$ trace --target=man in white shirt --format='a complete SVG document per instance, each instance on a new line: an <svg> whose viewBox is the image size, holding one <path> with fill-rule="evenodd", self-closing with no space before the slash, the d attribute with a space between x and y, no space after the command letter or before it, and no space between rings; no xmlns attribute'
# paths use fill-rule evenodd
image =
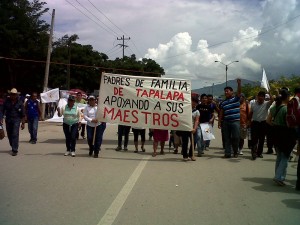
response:
<svg viewBox="0 0 300 225"><path fill-rule="evenodd" d="M255 160L257 156L258 157L263 158L262 154L266 132L267 127L266 120L268 114L268 110L271 105L273 101L273 99L272 95L269 96L271 96L269 101L265 101L265 97L266 93L264 91L260 91L257 96L257 100L251 105L250 113L251 129L252 151L251 150L252 155L252 159Z"/></svg>

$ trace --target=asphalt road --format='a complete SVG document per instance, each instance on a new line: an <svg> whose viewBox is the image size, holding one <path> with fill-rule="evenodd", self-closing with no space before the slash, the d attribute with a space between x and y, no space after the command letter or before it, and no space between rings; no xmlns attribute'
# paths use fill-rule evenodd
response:
<svg viewBox="0 0 300 225"><path fill-rule="evenodd" d="M151 157L152 149L152 142L147 141L145 153L133 153L134 148L131 135L128 152L117 152L113 149L117 146L117 125L108 125L105 132L102 150L98 159L88 157L88 146L85 140L77 140L76 157L64 156L65 148L63 131L61 124L41 122L38 135L38 143L35 145L28 143L29 137L27 128L20 133L20 143L19 154L15 157L11 156L7 138L0 141L0 225L98 225L102 224L125 225L182 225L203 224L216 225L225 224L236 225L240 224L283 225L300 224L300 193L295 191L294 187L296 179L296 162L289 163L287 174L287 186L281 187L273 183L272 179L274 175L275 155L264 155L263 159L259 158L255 161L250 160L250 153L248 149L244 149L244 155L236 159L222 159L223 151L221 147L220 134L219 129L215 131L217 139L212 141L210 150L205 152L204 156L194 161L183 162L180 154L175 155L166 148L166 155L159 155L155 158Z"/></svg>

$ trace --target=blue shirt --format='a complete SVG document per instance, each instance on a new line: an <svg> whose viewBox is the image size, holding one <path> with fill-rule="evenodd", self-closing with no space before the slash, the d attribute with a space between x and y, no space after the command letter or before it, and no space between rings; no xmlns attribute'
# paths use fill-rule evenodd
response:
<svg viewBox="0 0 300 225"><path fill-rule="evenodd" d="M38 106L39 108L39 102L36 100L28 99L26 102L26 109L27 109L26 113L28 118L31 119L38 118L39 116L39 111Z"/></svg>
<svg viewBox="0 0 300 225"><path fill-rule="evenodd" d="M220 108L223 109L224 115L223 113L224 119L224 121L239 121L240 119L240 97L236 96L233 97L228 99L226 99L220 104Z"/></svg>

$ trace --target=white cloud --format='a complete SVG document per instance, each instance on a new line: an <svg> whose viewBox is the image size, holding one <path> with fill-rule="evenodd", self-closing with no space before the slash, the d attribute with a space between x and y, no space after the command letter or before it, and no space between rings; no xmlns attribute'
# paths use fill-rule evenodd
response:
<svg viewBox="0 0 300 225"><path fill-rule="evenodd" d="M74 0L69 1L98 23L103 26L102 22L117 33L107 32L79 12L66 1L56 0L47 0L49 9L56 8L55 29L55 37L59 38L65 34L79 34L78 42L84 44L90 44L97 50L108 54L109 58L121 57L121 50L107 52L121 41L116 40L123 35L132 39L125 43L130 47L125 49L125 54L129 55L134 53L139 58L146 56L155 60L161 65L170 76L193 79L193 87L203 86L203 83L216 83L224 81L225 67L213 61L217 60L226 63L236 60L241 62L230 65L228 72L228 79L233 79L237 76L242 76L251 80L257 80L261 78L261 67L264 67L272 79L284 74L299 74L298 66L300 59L300 45L299 41L300 35L300 5L298 0L254 0L250 1L244 0L221 0L208 1L186 0L151 0L129 0L125 1L117 0L89 0L119 27L122 31L113 25L86 0L80 1L83 5L93 12L101 22L87 12ZM49 23L51 18L46 14Z"/></svg>

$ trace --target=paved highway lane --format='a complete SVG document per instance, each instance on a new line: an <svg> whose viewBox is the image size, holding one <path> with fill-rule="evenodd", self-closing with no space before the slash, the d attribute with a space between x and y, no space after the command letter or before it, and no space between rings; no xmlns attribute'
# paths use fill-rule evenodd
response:
<svg viewBox="0 0 300 225"><path fill-rule="evenodd" d="M105 135L100 158L96 159L88 157L88 146L85 140L80 139L77 143L76 158L63 156L65 149L62 127L58 124L42 122L39 129L37 145L28 144L29 135L26 129L20 132L20 153L14 158L9 153L9 147L7 138L0 142L0 225L7 225L63 225L76 224L80 225L117 224L124 225L209 224L299 224L300 194L294 190L296 175L296 163L289 163L286 188L277 186L271 181L274 174L275 155L264 155L263 159L259 158L255 161L250 160L250 152L246 149L245 154L237 159L222 159L223 152L220 148L221 144L219 130L215 130L217 139L212 142L210 150L205 152L204 157L199 158L194 162L182 162L180 154L175 155L166 148L163 156L151 157L152 149L151 142L147 141L146 148L146 153L133 153L134 148L131 135L128 152L117 152L113 149L117 146L117 125L108 125Z"/></svg>

